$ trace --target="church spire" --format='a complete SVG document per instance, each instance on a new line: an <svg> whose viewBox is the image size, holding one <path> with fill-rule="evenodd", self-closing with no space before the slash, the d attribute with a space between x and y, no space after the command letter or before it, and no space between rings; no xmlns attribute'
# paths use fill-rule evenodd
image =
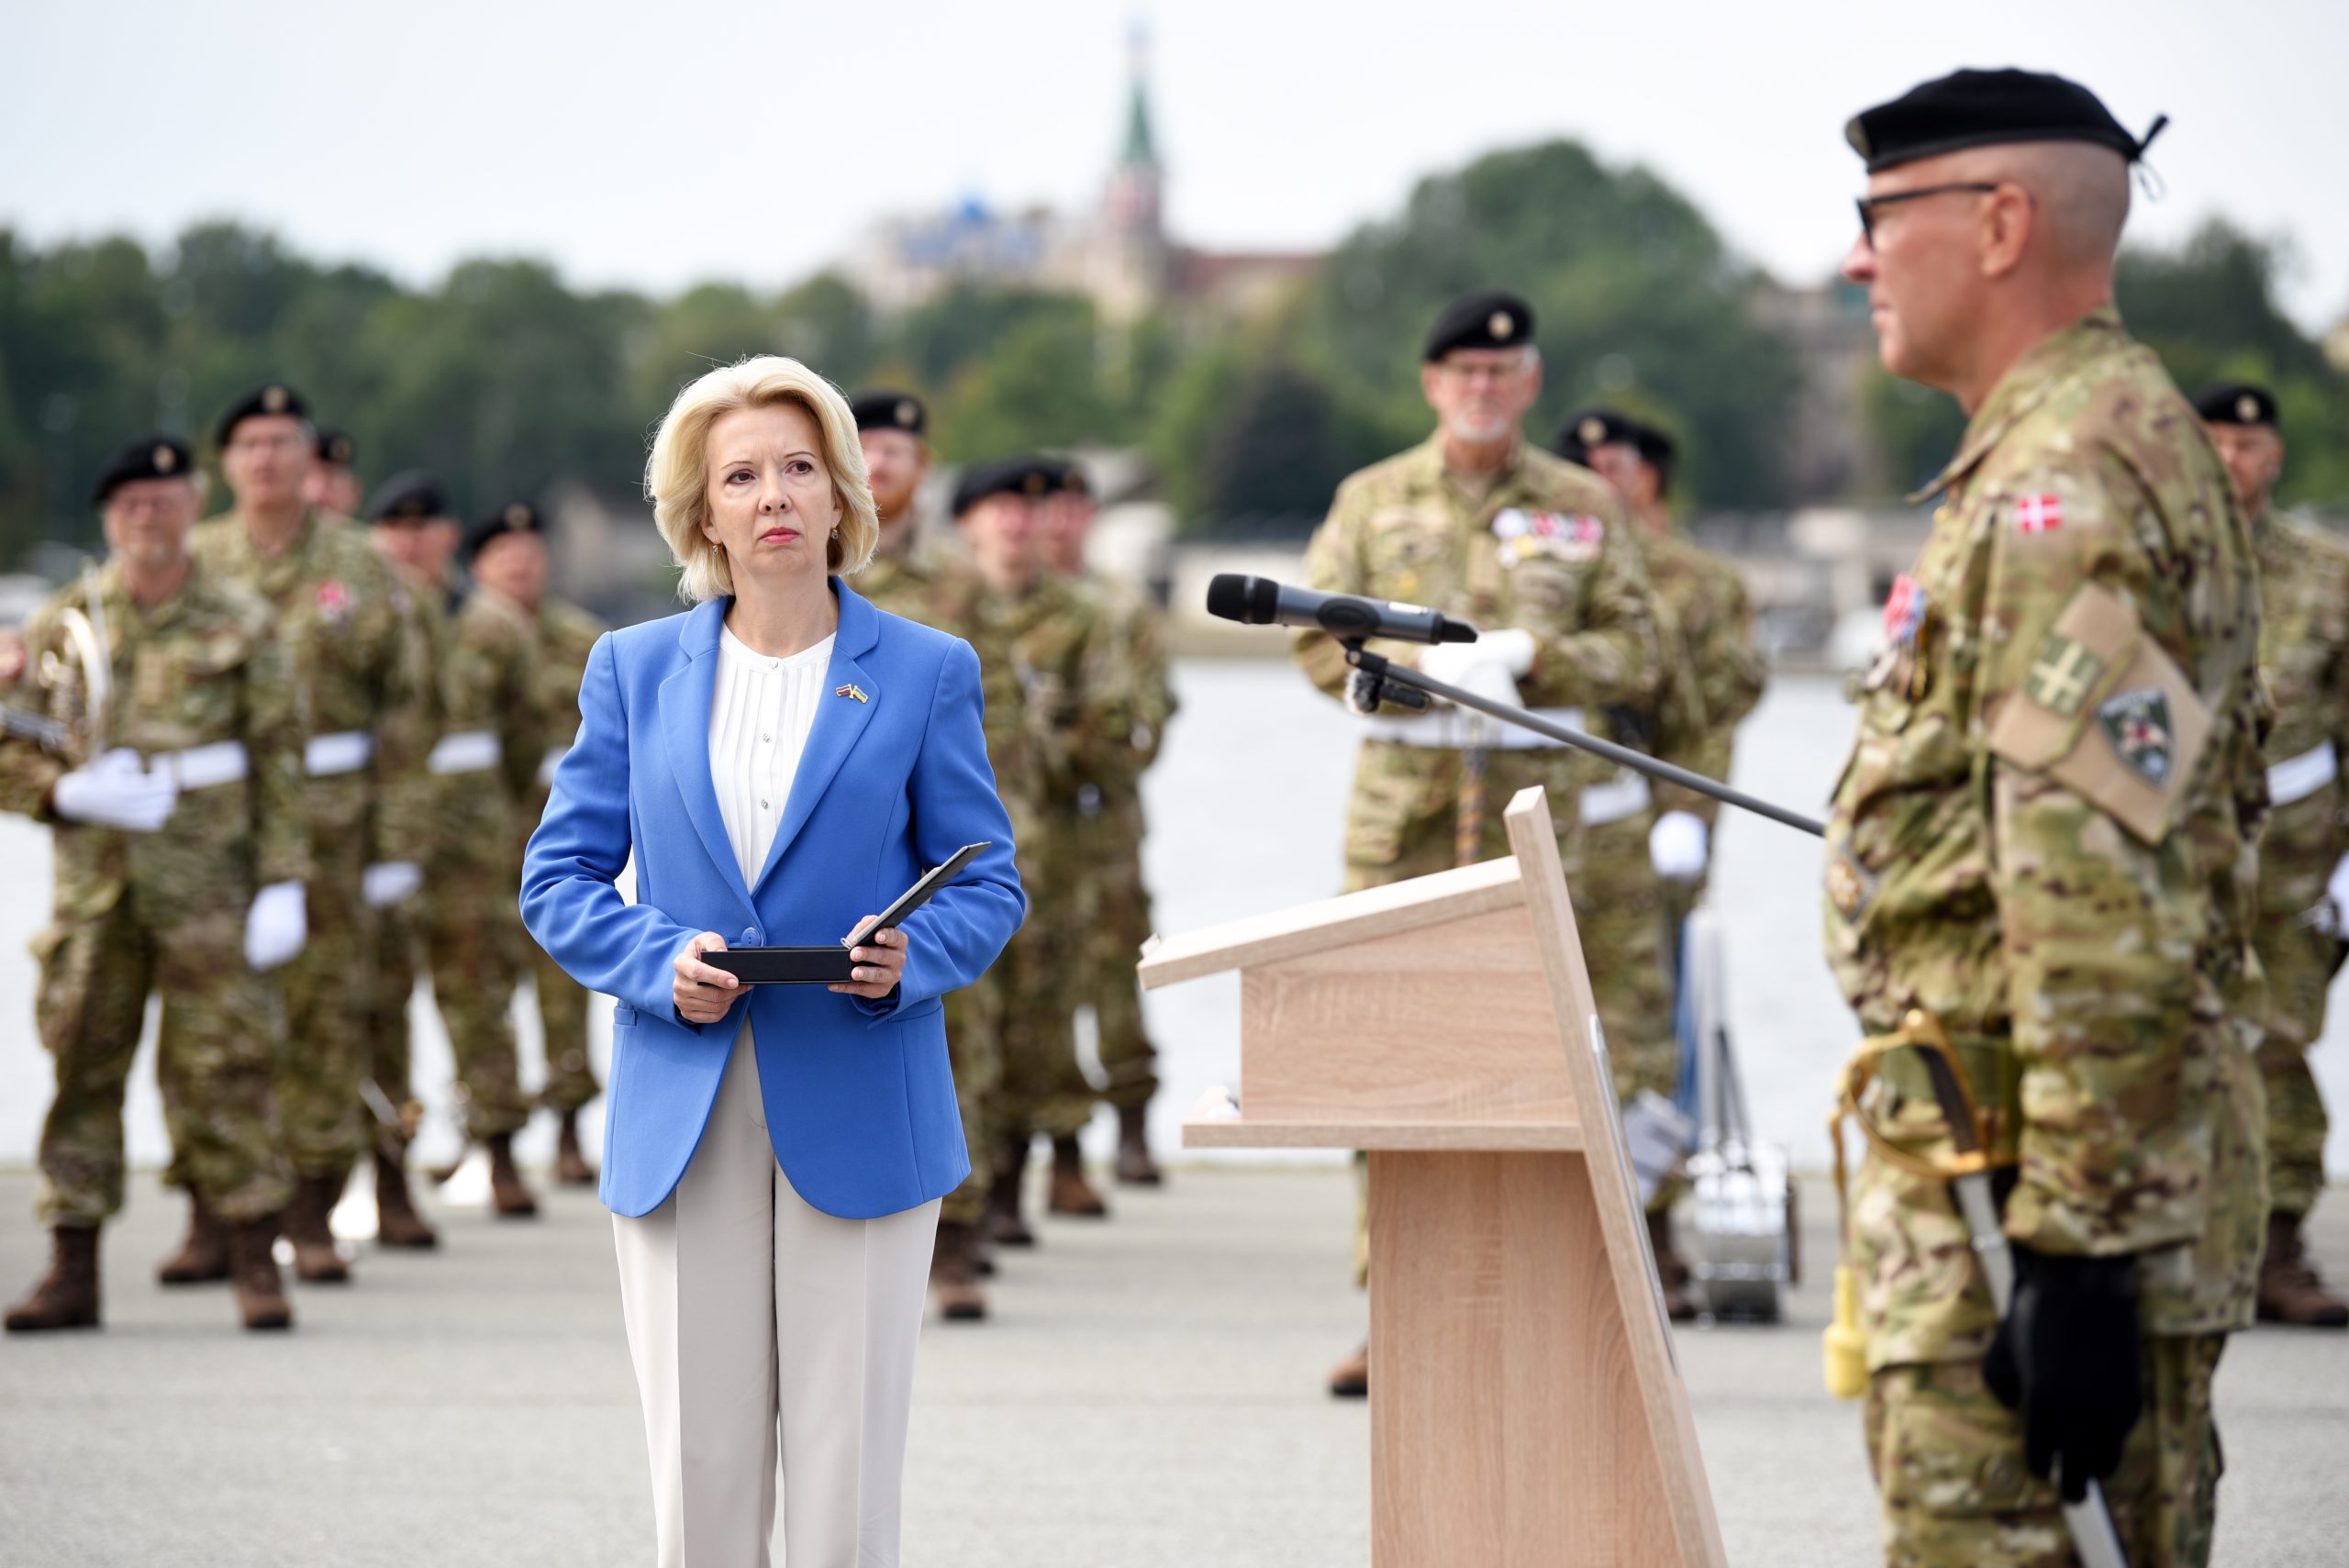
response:
<svg viewBox="0 0 2349 1568"><path fill-rule="evenodd" d="M1130 27L1129 39L1130 86L1124 141L1119 159L1119 167L1157 169L1159 165L1148 101L1149 38L1147 25L1138 19Z"/></svg>

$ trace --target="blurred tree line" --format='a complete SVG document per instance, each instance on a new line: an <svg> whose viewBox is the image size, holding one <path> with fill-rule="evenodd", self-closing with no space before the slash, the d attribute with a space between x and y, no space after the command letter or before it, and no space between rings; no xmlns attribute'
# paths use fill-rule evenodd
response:
<svg viewBox="0 0 2349 1568"><path fill-rule="evenodd" d="M2172 376L2190 398L2220 382L2246 381L2269 387L2278 399L2288 455L2277 499L2286 506L2313 505L2337 510L2349 500L2349 380L2283 311L2277 299L2277 279L2289 259L2287 246L2249 235L2214 217L2174 251L2130 246L2121 254L2115 284L2116 304L2132 333L2160 354ZM1955 403L1945 395L1897 380L1877 371L1870 397L1872 422L1904 486L1928 483L1954 452L1966 421Z"/></svg>
<svg viewBox="0 0 2349 1568"><path fill-rule="evenodd" d="M322 419L352 431L368 481L416 465L439 472L468 514L566 482L620 495L636 489L649 433L678 387L708 365L770 350L801 357L842 385L902 384L930 398L941 456L951 462L1025 447L1106 444L1141 449L1186 527L1300 528L1317 517L1341 475L1426 435L1417 373L1420 337L1437 307L1458 292L1506 283L1535 305L1547 382L1531 432L1545 439L1571 409L1602 397L1659 422L1684 439L1684 503L1753 509L1826 497L1790 495L1781 459L1804 370L1797 350L1765 327L1755 303L1768 281L1736 259L1698 210L1647 171L1605 167L1576 143L1559 141L1495 153L1418 184L1397 214L1355 231L1279 306L1241 319L1186 301L1114 330L1076 296L965 284L896 318L882 317L841 276L826 272L774 294L714 282L662 300L626 291L575 293L547 265L528 260L470 260L422 290L361 264L323 265L233 222L195 227L157 255L124 238L35 247L0 229L0 565L17 562L39 540L94 541L85 490L102 458L120 439L158 426L208 439L212 417L238 392L269 378L301 387ZM2329 438L2349 425L2349 386L2275 304L2276 248L2216 223L2177 252L2130 252L2121 282L2122 309L2189 388L2221 375L2267 380L2286 399L2293 497L2349 496L2349 452ZM1949 399L1878 377L1867 410L1890 473L1922 479L1952 450L1960 422Z"/></svg>

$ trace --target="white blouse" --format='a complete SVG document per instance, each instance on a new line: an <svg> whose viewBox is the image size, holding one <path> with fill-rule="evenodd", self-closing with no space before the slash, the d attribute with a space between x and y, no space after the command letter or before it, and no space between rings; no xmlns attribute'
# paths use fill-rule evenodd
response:
<svg viewBox="0 0 2349 1568"><path fill-rule="evenodd" d="M818 708L835 639L831 637L787 659L760 654L722 627L708 733L710 772L721 816L746 884L755 884L772 845Z"/></svg>

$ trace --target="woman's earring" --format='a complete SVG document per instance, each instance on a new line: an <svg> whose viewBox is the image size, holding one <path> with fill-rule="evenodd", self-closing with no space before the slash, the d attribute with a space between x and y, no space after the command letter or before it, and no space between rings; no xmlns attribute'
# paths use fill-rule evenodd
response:
<svg viewBox="0 0 2349 1568"><path fill-rule="evenodd" d="M830 534L830 539L836 541L840 539L840 534L839 528L836 524L832 528Z"/></svg>

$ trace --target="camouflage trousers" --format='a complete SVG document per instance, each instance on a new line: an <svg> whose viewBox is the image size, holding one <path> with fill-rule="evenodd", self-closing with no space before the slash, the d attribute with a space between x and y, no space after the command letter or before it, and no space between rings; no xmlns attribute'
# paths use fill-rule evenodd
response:
<svg viewBox="0 0 2349 1568"><path fill-rule="evenodd" d="M368 1146L370 1123L360 1087L364 1072L373 988L367 979L377 938L373 915L365 908L361 890L368 852L363 833L320 828L313 834L314 876L306 888L306 946L283 971L286 1020L275 1084L288 1154L296 1176L341 1178Z"/></svg>
<svg viewBox="0 0 2349 1568"><path fill-rule="evenodd" d="M1147 1034L1136 972L1141 945L1153 934L1149 897L1142 875L1139 838L1107 817L1097 821L1109 826L1090 837L1102 852L1087 858L1087 913L1075 958L1078 968L1074 1004L1092 1006L1097 1018L1099 1060L1106 1082L1099 1098L1120 1110L1146 1106L1158 1089L1154 1047Z"/></svg>
<svg viewBox="0 0 2349 1568"><path fill-rule="evenodd" d="M940 1222L976 1225L985 1216L995 1172L997 1145L987 1117L999 1092L1002 1072L1000 1036L1002 1023L999 983L992 970L971 985L950 994L944 1000L944 1020L962 1127L971 1169L964 1182L942 1199Z"/></svg>
<svg viewBox="0 0 2349 1568"><path fill-rule="evenodd" d="M447 1032L456 1070L451 1096L466 1136L477 1140L517 1131L528 1122L533 1105L522 1087L511 1008L527 939L518 914L518 890L508 857L489 851L496 838L459 828L448 835L448 848L427 865L424 891L424 945L438 1008Z"/></svg>
<svg viewBox="0 0 2349 1568"><path fill-rule="evenodd" d="M1866 1405L1865 1433L1881 1500L1887 1568L2063 1568L2076 1562L2054 1487L2025 1469L2020 1418L1987 1391L1978 1360L1887 1366L1873 1374ZM2127 1440L2121 1468L2101 1485L2131 1568L2199 1568L2210 1561L2215 1516L2215 1488L2223 1468L2211 1405L2212 1378L2226 1340L2214 1335L2147 1338L2144 1350L2145 1411Z"/></svg>
<svg viewBox="0 0 2349 1568"><path fill-rule="evenodd" d="M122 1208L125 1175L123 1106L150 993L162 997L158 1076L175 1158L173 1177L234 1224L283 1209L293 1193L273 1087L284 1019L279 986L248 968L242 952L243 899L192 910L174 903L150 908L134 886L104 917L48 927L32 944L39 967L36 1003L37 1027L53 1062L57 1088L40 1138L39 1217L48 1226L95 1228Z"/></svg>
<svg viewBox="0 0 2349 1568"><path fill-rule="evenodd" d="M529 966L543 1041L546 1074L539 1102L560 1114L576 1112L601 1093L591 1062L589 1038L589 993L524 934L523 943L529 951Z"/></svg>
<svg viewBox="0 0 2349 1568"><path fill-rule="evenodd" d="M2330 986L2336 969L2337 940L2288 917L2269 916L2261 920L2254 940L2270 987L2267 1029L2256 1056L2266 1092L2268 1173L2272 1206L2277 1212L2304 1218L2313 1207L2324 1184L2323 1154L2330 1121L2307 1056L2321 1035Z"/></svg>
<svg viewBox="0 0 2349 1568"><path fill-rule="evenodd" d="M987 1117L999 1147L1008 1147L1039 1132L1056 1138L1077 1134L1090 1118L1097 1095L1076 1059L1073 1021L1076 946L1065 910L1047 906L1034 913L1008 946L990 973L1000 996L1001 1078Z"/></svg>
<svg viewBox="0 0 2349 1568"><path fill-rule="evenodd" d="M395 1122L388 1127L376 1120L374 1134L377 1149L397 1160L413 1136L422 1110L413 1092L410 1005L416 987L422 939L422 894L374 914L374 963L367 984L365 1073L395 1111Z"/></svg>

